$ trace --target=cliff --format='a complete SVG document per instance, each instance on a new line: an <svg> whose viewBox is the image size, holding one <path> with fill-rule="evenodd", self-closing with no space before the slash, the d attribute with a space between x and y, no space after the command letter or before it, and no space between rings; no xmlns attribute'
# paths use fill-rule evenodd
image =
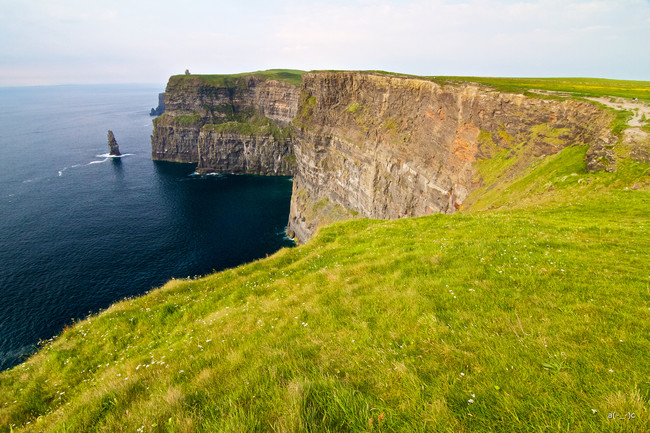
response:
<svg viewBox="0 0 650 433"><path fill-rule="evenodd" d="M166 113L154 120L152 159L196 163L198 172L249 173L269 175L295 175L287 234L304 243L320 225L356 217L391 219L440 213L452 213L471 205L480 194L500 188L549 156L557 154L569 146L589 147L585 163L590 170L616 169L616 158L611 149L616 140L611 130L612 114L588 102L575 99L502 92L481 84L446 81L374 72L313 72L280 77L275 72L266 72L225 76L175 76L170 78L165 95Z"/></svg>
<svg viewBox="0 0 650 433"><path fill-rule="evenodd" d="M319 225L356 216L390 219L440 213L452 213L463 207L470 194L486 183L480 170L480 162L503 156L509 160L496 182L515 176L533 163L566 147L587 144L603 149L614 140L609 127L612 115L586 102L533 98L518 94L502 93L474 84L441 85L431 80L374 73L346 72L317 72L304 74L298 114L294 122L294 150L297 164L288 232L302 242L309 238Z"/></svg>
<svg viewBox="0 0 650 433"><path fill-rule="evenodd" d="M165 113L154 120L152 139L152 159L178 162L197 163L197 171L203 173L226 173L276 175L292 175L295 168L290 122L295 116L298 103L299 89L292 80L298 73L283 74L272 71L258 73L224 76L178 75L170 78L165 93Z"/></svg>

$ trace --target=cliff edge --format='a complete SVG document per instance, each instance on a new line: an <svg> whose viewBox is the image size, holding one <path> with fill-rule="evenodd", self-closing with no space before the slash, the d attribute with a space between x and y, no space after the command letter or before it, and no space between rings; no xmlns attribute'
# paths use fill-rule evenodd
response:
<svg viewBox="0 0 650 433"><path fill-rule="evenodd" d="M549 156L558 154L568 147L583 147L588 150L585 163L590 170L615 170L615 157L611 149L617 140L611 125L616 115L589 101L545 95L501 92L482 84L373 72L337 71L294 72L280 77L277 72L266 71L253 74L201 76L174 76L170 78L165 95L166 113L154 120L152 159L196 163L198 172L241 173L295 176L287 234L304 243L321 225L356 217L391 219L441 213L452 213L471 206L480 194L499 188Z"/></svg>
<svg viewBox="0 0 650 433"><path fill-rule="evenodd" d="M177 75L170 78L165 93L165 113L153 121L152 148L152 160L158 160L191 163L197 163L197 172L275 175L292 175L295 167L293 153L291 121L297 110L299 90L292 78L300 73L260 72L233 76L213 75Z"/></svg>
<svg viewBox="0 0 650 433"><path fill-rule="evenodd" d="M452 213L464 207L469 195L487 182L479 170L479 162L506 154L512 163L497 182L517 173L537 160L559 152L566 147L590 144L602 148L615 141L609 127L613 116L587 102L526 97L522 94L501 93L489 88L469 83L443 85L428 79L366 72L314 72L304 74L298 111L294 124L294 150L297 166L294 182L288 233L304 243L320 225L356 216L391 219L441 213Z"/></svg>

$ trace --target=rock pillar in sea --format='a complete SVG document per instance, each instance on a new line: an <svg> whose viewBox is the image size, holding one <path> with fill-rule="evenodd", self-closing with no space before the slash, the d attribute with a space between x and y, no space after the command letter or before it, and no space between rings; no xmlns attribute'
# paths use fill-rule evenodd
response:
<svg viewBox="0 0 650 433"><path fill-rule="evenodd" d="M112 156L119 156L121 155L118 144L115 139L113 132L110 130L108 130L108 138L109 154Z"/></svg>

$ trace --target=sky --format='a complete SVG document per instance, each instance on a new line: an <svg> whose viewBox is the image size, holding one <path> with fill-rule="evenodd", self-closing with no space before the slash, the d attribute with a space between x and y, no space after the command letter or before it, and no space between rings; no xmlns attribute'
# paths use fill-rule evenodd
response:
<svg viewBox="0 0 650 433"><path fill-rule="evenodd" d="M108 83L165 83L170 75L182 73L223 74L278 68L311 70L322 69L384 70L417 75L441 75L527 77L592 77L650 81L650 0L341 0L327 1L295 0L187 0L170 2L165 0L0 0L0 86Z"/></svg>

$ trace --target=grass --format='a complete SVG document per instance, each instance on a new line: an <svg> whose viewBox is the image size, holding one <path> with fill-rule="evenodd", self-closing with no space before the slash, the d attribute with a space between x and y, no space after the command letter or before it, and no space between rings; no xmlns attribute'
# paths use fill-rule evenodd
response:
<svg viewBox="0 0 650 433"><path fill-rule="evenodd" d="M202 129L225 133L235 133L243 135L268 136L273 136L276 141L287 140L292 137L292 127L286 127L282 128L277 126L269 119L265 117L258 117L256 116L246 120L236 121L228 121L221 123L204 125Z"/></svg>
<svg viewBox="0 0 650 433"><path fill-rule="evenodd" d="M502 150L490 158L480 159L476 165L479 178L482 182L482 186L476 190L465 200L463 207L473 212L491 209L536 206L557 205L570 202L592 190L605 191L612 189L623 189L650 183L650 165L628 159L620 159L615 176L603 171L590 173L585 168L585 155L588 149L587 145L570 146L554 155L531 157L522 145L510 150Z"/></svg>
<svg viewBox="0 0 650 433"><path fill-rule="evenodd" d="M270 70L233 74L229 74L183 75L175 75L170 78L170 82L173 82L175 86L183 86L183 83L191 83L197 81L205 85L218 88L237 88L246 84L240 79L250 77L255 77L264 80L274 80L283 81L298 87L302 84L302 76L305 71L289 69L270 69Z"/></svg>
<svg viewBox="0 0 650 433"><path fill-rule="evenodd" d="M650 195L647 191L606 191L594 186L559 206L526 206L506 211L434 216L392 221L356 220L324 227L307 245L281 251L272 257L202 278L174 281L144 296L126 300L67 329L26 362L0 375L0 431L372 431L397 431L572 431L645 431L649 429L650 367L649 287L650 239L647 226ZM609 420L608 413L635 414L634 420Z"/></svg>
<svg viewBox="0 0 650 433"><path fill-rule="evenodd" d="M177 125L194 125L200 123L202 119L200 115L197 113L192 113L194 114L182 115L181 115L173 117L174 123Z"/></svg>
<svg viewBox="0 0 650 433"><path fill-rule="evenodd" d="M650 102L650 81L639 81L573 77L567 78L535 78L501 77L448 76L421 76L377 70L368 70L363 72L388 76L430 80L442 85L456 85L462 83L476 83L491 87L501 92L510 93L521 93L534 97L552 98L552 95L541 95L531 92L531 90L542 90L552 92L567 93L567 95L575 98L588 97L619 97L631 99L636 98Z"/></svg>
<svg viewBox="0 0 650 433"><path fill-rule="evenodd" d="M621 97L631 99L635 97L641 100L650 101L650 81L635 81L589 78L505 78L473 77L445 76L429 77L439 83L449 83L470 82L482 84L493 88L501 92L530 94L531 90L536 89L554 92L568 92L574 97Z"/></svg>

